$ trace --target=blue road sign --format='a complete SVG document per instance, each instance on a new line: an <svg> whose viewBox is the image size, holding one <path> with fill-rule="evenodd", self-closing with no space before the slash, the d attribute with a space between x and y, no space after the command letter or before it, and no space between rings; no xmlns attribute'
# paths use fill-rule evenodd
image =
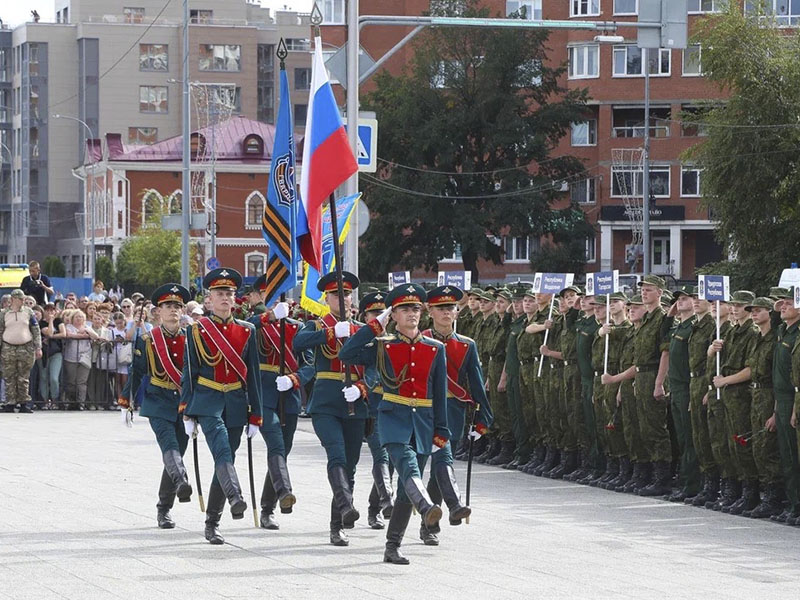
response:
<svg viewBox="0 0 800 600"><path fill-rule="evenodd" d="M377 134L378 123L376 119L366 118L360 118L358 126L358 151L356 157L360 172L376 172ZM347 120L343 119L346 128L347 126Z"/></svg>
<svg viewBox="0 0 800 600"><path fill-rule="evenodd" d="M210 271L218 268L221 266L219 260L215 257L210 257L207 261L207 267Z"/></svg>

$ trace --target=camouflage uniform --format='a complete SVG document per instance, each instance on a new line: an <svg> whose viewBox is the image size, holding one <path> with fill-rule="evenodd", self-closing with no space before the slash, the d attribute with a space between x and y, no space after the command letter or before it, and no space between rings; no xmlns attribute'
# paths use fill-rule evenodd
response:
<svg viewBox="0 0 800 600"><path fill-rule="evenodd" d="M715 323L711 314L707 313L700 319L694 319L688 343L690 379L689 389L690 395L690 411L691 427L693 444L701 472L705 474L710 478L718 478L719 474L712 450L709 436L708 413L708 407L703 405L702 399L708 391L707 382L707 350L715 334Z"/></svg>
<svg viewBox="0 0 800 600"><path fill-rule="evenodd" d="M579 441L583 427L583 414L581 402L581 379L577 359L577 332L576 325L579 315L579 311L572 307L564 317L564 323L561 336L561 349L564 366L563 372L564 380L564 405L563 414L565 418L565 428L563 442L563 449L568 451L578 449Z"/></svg>
<svg viewBox="0 0 800 600"><path fill-rule="evenodd" d="M624 409L617 406L617 394L622 384L609 384L604 387L603 396L605 435L607 454L612 457L621 458L629 455L628 447L625 438L625 430L623 414ZM618 324L611 323L608 339L608 373L615 376L622 371L621 363L626 341L633 332L631 321L625 320ZM604 348L605 342L601 339L601 344Z"/></svg>
<svg viewBox="0 0 800 600"><path fill-rule="evenodd" d="M646 449L642 447L642 439L639 425L635 391L634 390L634 379L630 378L622 382L620 386L623 432L628 456L632 462L638 464L647 462L647 454ZM619 374L634 366L634 343L638 326L633 326L625 330L619 361Z"/></svg>
<svg viewBox="0 0 800 600"><path fill-rule="evenodd" d="M0 352L0 359L2 363L2 375L5 382L6 406L12 410L15 405L25 407L31 400L29 393L29 378L36 359L36 352L41 350L41 339L40 328L32 310L25 306L21 306L18 312L10 308L0 311L0 340L5 337L6 318L13 317L27 323L32 339L28 343L16 344L3 340ZM18 289L11 293L20 293ZM30 408L24 408L29 412Z"/></svg>
<svg viewBox="0 0 800 600"><path fill-rule="evenodd" d="M511 317L505 351L505 365L507 397L511 419L511 426L516 446L514 469L519 463L526 464L530 458L529 431L526 421L523 406L523 398L521 388L521 373L522 369L518 352L518 340L527 326L527 317L523 314L518 317Z"/></svg>
<svg viewBox="0 0 800 600"><path fill-rule="evenodd" d="M545 381L542 387L543 400L537 403L537 415L540 405L544 414L546 435L554 447L560 449L566 449L564 443L565 432L567 428L565 407L564 368L564 360L548 357L543 367L543 374ZM560 314L554 314L547 345L548 349L558 352L561 345L560 339L564 329L564 316Z"/></svg>
<svg viewBox="0 0 800 600"><path fill-rule="evenodd" d="M549 442L545 428L545 416L544 411L540 411L539 407L543 402L544 398L539 397L536 393L535 383L537 378L540 340L538 334L527 333L523 330L516 338L517 344L517 351L520 364L520 385L523 413L529 435L529 442L534 447L539 447ZM535 313L525 321L525 326L537 323L539 319L539 313Z"/></svg>
<svg viewBox="0 0 800 600"><path fill-rule="evenodd" d="M510 333L511 315L507 312L502 318L498 315L494 326L487 331L487 326L484 322L484 334L487 341L489 358L488 367L488 379L490 401L494 411L499 438L509 449L513 442L511 415L506 392L498 392L497 387L501 377L505 363L507 342Z"/></svg>
<svg viewBox="0 0 800 600"><path fill-rule="evenodd" d="M720 471L720 476L724 479L734 478L736 473L731 453L728 445L725 422L725 406L721 398L721 391L719 397L711 383L716 371L716 358L712 356L707 358L706 378L708 382L707 386L708 394L708 413L707 418L709 437L714 460ZM720 338L726 341L733 328L730 322L723 322L720 327Z"/></svg>

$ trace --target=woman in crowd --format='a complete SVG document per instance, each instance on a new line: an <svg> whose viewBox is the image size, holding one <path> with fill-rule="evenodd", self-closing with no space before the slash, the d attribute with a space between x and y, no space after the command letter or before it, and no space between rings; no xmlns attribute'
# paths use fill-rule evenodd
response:
<svg viewBox="0 0 800 600"><path fill-rule="evenodd" d="M64 337L66 337L66 329L62 320L58 315L55 305L47 304L44 308L44 314L41 324L41 328L43 339L43 355L40 379L40 392L46 408L51 409L55 408L59 400L60 388L59 384L62 366Z"/></svg>
<svg viewBox="0 0 800 600"><path fill-rule="evenodd" d="M129 368L132 362L132 344L126 341L125 337L126 335L127 319L125 312L115 312L112 317L114 327L112 331L116 361L116 369L114 373L115 384L114 385L114 398L116 399L122 393L128 378ZM123 302L122 308L125 308L126 298ZM132 315L132 302L129 305Z"/></svg>
<svg viewBox="0 0 800 600"><path fill-rule="evenodd" d="M87 384L92 362L92 351L91 340L97 337L93 330L86 322L86 315L81 310L76 310L70 314L70 320L66 321L66 338L63 361L65 403L80 410L86 410Z"/></svg>

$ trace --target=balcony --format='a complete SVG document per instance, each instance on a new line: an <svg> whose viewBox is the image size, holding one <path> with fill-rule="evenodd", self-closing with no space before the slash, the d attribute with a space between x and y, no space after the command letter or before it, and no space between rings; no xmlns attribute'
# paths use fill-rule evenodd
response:
<svg viewBox="0 0 800 600"><path fill-rule="evenodd" d="M643 138L645 133L645 120L643 108L614 108L612 116L612 138ZM670 136L670 123L671 115L670 108L657 107L650 110L650 120L649 135L653 138L665 138Z"/></svg>

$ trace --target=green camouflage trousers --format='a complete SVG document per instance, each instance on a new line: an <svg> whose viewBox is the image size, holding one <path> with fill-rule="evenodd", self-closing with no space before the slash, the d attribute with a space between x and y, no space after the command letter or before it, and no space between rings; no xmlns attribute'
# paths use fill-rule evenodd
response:
<svg viewBox="0 0 800 600"><path fill-rule="evenodd" d="M558 361L557 363L545 364L543 371L543 377L546 373L545 381L542 387L542 393L545 397L544 403L550 442L554 446L560 449L565 448L564 441L566 426L564 379L562 362Z"/></svg>
<svg viewBox="0 0 800 600"><path fill-rule="evenodd" d="M703 398L707 391L707 385L704 377L695 377L690 380L690 414L693 445L698 461L701 472L715 476L717 472L717 464L714 458L709 434L708 407L703 405Z"/></svg>
<svg viewBox="0 0 800 600"><path fill-rule="evenodd" d="M751 430L753 434L751 441L751 446L759 477L760 483L765 484L773 483L781 480L780 458L777 432L766 431L764 426L767 420L774 414L775 400L771 389L762 389L751 389L752 398L751 405Z"/></svg>
<svg viewBox="0 0 800 600"><path fill-rule="evenodd" d="M538 404L534 389L535 367L533 363L527 363L521 365L520 380L520 392L522 400L522 407L524 418L529 436L529 441L534 447L544 443L545 435L543 428L544 423L538 412Z"/></svg>
<svg viewBox="0 0 800 600"><path fill-rule="evenodd" d="M751 396L749 386L745 384L739 384L732 386L726 386L722 391L722 398L725 408L727 440L735 469L735 476L741 481L758 479L758 472L753 455L752 449L749 445L745 446L734 441L734 436L747 434L751 432Z"/></svg>
<svg viewBox="0 0 800 600"><path fill-rule="evenodd" d="M795 429L791 426L790 422L796 395L800 400L800 394L789 392L781 392L774 389L776 412L776 424L782 474L787 498L791 509L795 511L800 510L800 464L798 460L798 446Z"/></svg>
<svg viewBox="0 0 800 600"><path fill-rule="evenodd" d="M597 423L593 401L593 389L594 377L581 377L581 406L583 418L582 427L579 436L579 444L584 453L588 453L588 463L595 469L598 465L598 459L599 451L597 435Z"/></svg>
<svg viewBox="0 0 800 600"><path fill-rule="evenodd" d="M642 447L642 441L638 418L637 402L634 390L633 381L630 379L622 382L620 386L622 403L621 407L624 439L629 459L634 462L646 462L646 451Z"/></svg>
<svg viewBox="0 0 800 600"><path fill-rule="evenodd" d="M29 376L35 361L35 347L33 341L26 344L15 345L3 343L0 352L0 359L2 363L2 375L6 385L6 403L10 405L21 404L27 404L31 399L29 393Z"/></svg>
<svg viewBox="0 0 800 600"><path fill-rule="evenodd" d="M507 390L506 394L511 422L511 429L516 445L516 453L523 462L527 462L529 458L530 450L528 443L529 434L523 411L523 404L520 383L520 375L507 375Z"/></svg>
<svg viewBox="0 0 800 600"><path fill-rule="evenodd" d="M495 360L493 357L489 364L488 375L489 395L495 420L495 428L498 433L498 439L505 442L511 442L514 438L512 433L511 420L511 415L506 392L498 392L497 387L501 377L503 368L504 361Z"/></svg>
<svg viewBox="0 0 800 600"><path fill-rule="evenodd" d="M582 427L581 386L580 374L576 363L563 366L564 386L563 411L565 427L562 450L577 450L579 442L579 432Z"/></svg>
<svg viewBox="0 0 800 600"><path fill-rule="evenodd" d="M708 412L707 419L710 443L715 463L719 468L721 478L728 478L736 477L736 470L727 440L726 416L726 407L722 400L717 398L716 390L710 390L708 396Z"/></svg>
<svg viewBox="0 0 800 600"><path fill-rule="evenodd" d="M604 418L602 423L604 429L606 444L606 451L609 456L619 458L628 456L628 450L625 439L624 425L622 413L623 411L622 406L618 407L616 397L620 388L620 384L611 384L603 386L604 393L603 396Z"/></svg>
<svg viewBox="0 0 800 600"><path fill-rule="evenodd" d="M678 473L678 486L691 496L699 492L701 486L699 466L693 443L691 417L689 410L690 400L690 392L689 385L672 381L670 385L670 392L671 412L678 445L680 459Z"/></svg>
<svg viewBox="0 0 800 600"><path fill-rule="evenodd" d="M641 458L647 462L654 462L661 461L672 462L672 450L667 425L667 402L656 400L653 395L655 387L656 370L637 372L634 381L634 388L636 396L637 414L642 444L642 449L647 453Z"/></svg>

